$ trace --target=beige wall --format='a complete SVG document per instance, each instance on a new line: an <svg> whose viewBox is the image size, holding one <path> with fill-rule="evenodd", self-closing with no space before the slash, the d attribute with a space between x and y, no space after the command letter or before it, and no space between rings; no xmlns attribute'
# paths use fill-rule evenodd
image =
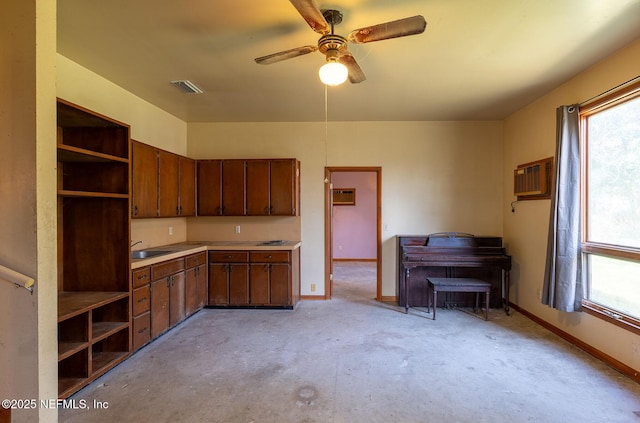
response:
<svg viewBox="0 0 640 423"><path fill-rule="evenodd" d="M17 1L4 2L0 20L0 127L0 155L2 161L0 175L0 264L37 279L33 295L0 279L0 397L12 399L57 399L56 257L55 112L55 1ZM13 422L56 421L57 411L42 409L13 410Z"/></svg>
<svg viewBox="0 0 640 423"><path fill-rule="evenodd" d="M555 111L558 106L583 102L637 76L640 69L640 39L635 42L587 70L538 100L507 118L504 123L504 201L502 209L504 213L504 234L513 258L514 268L512 282L511 300L519 306L631 367L640 371L640 354L635 353L640 347L638 336L584 313L568 313L558 312L540 303L539 294L543 282L550 200L520 202L515 205L516 213L511 213L509 203L515 199L513 195L512 176L513 169L519 164L555 155Z"/></svg>
<svg viewBox="0 0 640 423"><path fill-rule="evenodd" d="M177 154L186 155L187 133L186 123L123 89L104 78L61 55L57 57L57 92L59 97L127 124L131 125L131 138ZM151 247L186 241L187 218L169 218L167 219L136 219L132 221L131 240L144 242L136 245L135 249ZM173 229L173 235L169 235L169 228Z"/></svg>
<svg viewBox="0 0 640 423"><path fill-rule="evenodd" d="M298 224L302 242L301 258L302 264L301 295L323 295L324 219L324 166L380 166L382 170L382 217L383 221L382 296L396 296L396 257L395 234L426 234L439 231L456 231L502 236L502 123L496 122L329 122L325 152L325 123L193 123L188 125L188 156L196 158L222 158L295 157L301 161L301 218L282 222L282 231L294 231ZM188 238L228 234L229 239L234 239L233 227L246 220L229 218L218 222L215 229L188 224ZM262 226L254 225L255 239L279 238L268 221ZM311 284L316 284L321 290L311 293Z"/></svg>

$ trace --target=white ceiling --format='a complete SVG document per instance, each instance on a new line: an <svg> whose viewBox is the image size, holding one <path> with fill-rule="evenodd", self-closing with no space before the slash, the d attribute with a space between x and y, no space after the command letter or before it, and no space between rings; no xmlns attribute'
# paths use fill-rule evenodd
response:
<svg viewBox="0 0 640 423"><path fill-rule="evenodd" d="M329 120L364 121L456 120L491 120L505 117L640 36L640 0L316 0L320 9L339 9L345 18L334 32L345 36L354 29L420 14L428 21L424 34L358 45L350 44L349 48L368 78L365 82L328 88L328 116ZM325 121L325 88L316 75L325 58L317 52L270 65L257 65L253 58L317 42L319 35L312 31L288 0L58 0L58 52L187 122ZM169 81L178 79L189 79L205 91L204 95L184 94Z"/></svg>

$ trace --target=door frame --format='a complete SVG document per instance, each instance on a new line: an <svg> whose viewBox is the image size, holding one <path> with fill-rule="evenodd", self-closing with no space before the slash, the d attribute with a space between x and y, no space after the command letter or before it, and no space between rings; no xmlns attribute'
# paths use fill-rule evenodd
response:
<svg viewBox="0 0 640 423"><path fill-rule="evenodd" d="M324 277L325 283L325 299L331 299L333 292L333 240L332 217L333 205L331 191L331 181L333 173L342 172L372 172L376 174L376 300L382 301L382 233L381 204L382 200L381 191L381 185L382 171L381 167L356 167L352 166L344 167L332 167L325 167L325 186L324 190L325 198L325 273Z"/></svg>

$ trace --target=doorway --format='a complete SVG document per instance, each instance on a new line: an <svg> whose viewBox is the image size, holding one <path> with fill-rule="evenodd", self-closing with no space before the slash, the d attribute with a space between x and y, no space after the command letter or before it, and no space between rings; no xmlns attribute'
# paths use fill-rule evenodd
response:
<svg viewBox="0 0 640 423"><path fill-rule="evenodd" d="M325 167L325 285L325 299L331 299L333 295L334 231L333 225L334 203L334 189L340 188L346 191L343 196L337 196L340 202L344 201L348 203L350 201L348 195L352 194L356 205L358 201L357 189L353 193L348 192L355 187L338 187L333 185L333 181L338 173L361 173L370 174L375 178L374 198L373 207L375 207L374 215L375 225L375 236L372 241L374 243L376 275L376 300L380 301L382 298L381 256L382 248L381 236L382 232L381 223L381 167Z"/></svg>

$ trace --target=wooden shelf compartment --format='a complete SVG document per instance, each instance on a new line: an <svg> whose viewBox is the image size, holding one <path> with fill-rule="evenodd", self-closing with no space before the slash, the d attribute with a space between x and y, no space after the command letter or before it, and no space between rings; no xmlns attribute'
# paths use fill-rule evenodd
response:
<svg viewBox="0 0 640 423"><path fill-rule="evenodd" d="M93 344L102 340L116 333L129 328L130 324L129 319L129 308L130 310L129 296L114 301L92 310L92 322L91 343ZM128 352L128 347L124 349Z"/></svg>
<svg viewBox="0 0 640 423"><path fill-rule="evenodd" d="M59 397L63 398L86 383L89 377L88 358L89 351L87 347L77 352L58 362L58 377L59 375L58 387Z"/></svg>
<svg viewBox="0 0 640 423"><path fill-rule="evenodd" d="M129 194L129 185L128 181L129 167L127 163L113 162L97 162L93 163L79 162L58 162L58 187L59 191L72 191L111 194L120 194L127 198Z"/></svg>
<svg viewBox="0 0 640 423"><path fill-rule="evenodd" d="M84 349L88 348L89 344L88 330L89 322L89 312L84 312L79 314L58 323L58 361L63 360Z"/></svg>
<svg viewBox="0 0 640 423"><path fill-rule="evenodd" d="M129 341L130 337L129 328L127 325L126 328L116 332L101 340L93 344L91 348L91 376L95 377L111 368L125 359L129 355L130 349Z"/></svg>
<svg viewBox="0 0 640 423"><path fill-rule="evenodd" d="M57 108L58 138L60 144L109 156L113 156L129 160L130 126L123 123L83 108L58 98Z"/></svg>

